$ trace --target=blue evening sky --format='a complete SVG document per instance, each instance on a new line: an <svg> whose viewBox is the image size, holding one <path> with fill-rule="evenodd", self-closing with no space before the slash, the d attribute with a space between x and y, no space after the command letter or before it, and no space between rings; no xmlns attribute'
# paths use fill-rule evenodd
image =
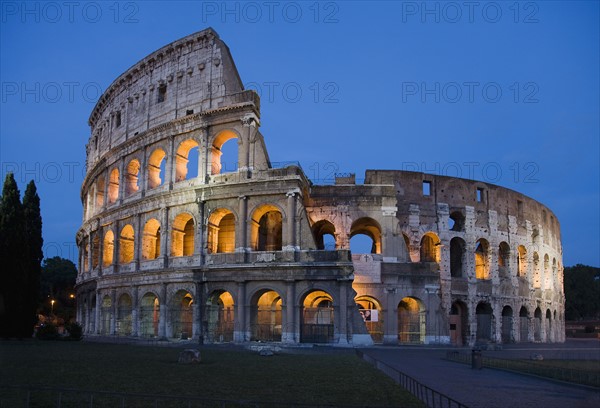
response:
<svg viewBox="0 0 600 408"><path fill-rule="evenodd" d="M149 53L177 39L212 26L229 47L246 87L257 89L262 96L262 130L272 162L299 161L310 179L331 179L333 172L355 172L360 180L366 169L393 169L416 170L482 180L517 190L551 207L561 223L565 266L581 263L600 267L599 181L599 25L599 2L499 2L294 2L272 1L240 2L37 2L1 1L1 97L0 156L2 181L9 170L14 172L22 192L30 179L35 179L41 196L46 256L60 255L76 260L74 237L81 222L82 208L79 193L83 175L85 147L90 132L86 121L99 95L120 74Z"/></svg>

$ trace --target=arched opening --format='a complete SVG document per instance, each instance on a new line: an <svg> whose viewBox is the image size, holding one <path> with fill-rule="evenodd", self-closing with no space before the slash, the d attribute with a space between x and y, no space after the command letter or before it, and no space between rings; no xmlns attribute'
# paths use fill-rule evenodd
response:
<svg viewBox="0 0 600 408"><path fill-rule="evenodd" d="M261 206L254 211L252 218L251 234L252 248L257 251L280 251L282 248L282 215L280 211L276 206L267 204Z"/></svg>
<svg viewBox="0 0 600 408"><path fill-rule="evenodd" d="M178 290L171 301L170 311L171 334L173 338L187 339L192 337L193 313L193 298L191 294L184 290Z"/></svg>
<svg viewBox="0 0 600 408"><path fill-rule="evenodd" d="M199 156L199 143L192 139L188 139L179 144L175 158L175 182L181 181L194 178L198 176Z"/></svg>
<svg viewBox="0 0 600 408"><path fill-rule="evenodd" d="M114 234L112 230L108 230L105 234L104 238L103 247L103 266L106 267L112 265L114 257Z"/></svg>
<svg viewBox="0 0 600 408"><path fill-rule="evenodd" d="M350 233L350 248L353 254L362 254L366 253L381 254L381 228L377 222L371 218L363 217L353 222ZM370 242L370 248L367 247ZM355 236L363 236L359 238ZM364 239L365 235L368 239Z"/></svg>
<svg viewBox="0 0 600 408"><path fill-rule="evenodd" d="M451 344L460 347L467 344L468 340L468 309L464 302L459 301L455 301L451 306L449 319Z"/></svg>
<svg viewBox="0 0 600 408"><path fill-rule="evenodd" d="M95 187L96 191L96 195L95 206L96 212L99 212L104 204L105 182L105 180L103 176L101 176L97 179Z"/></svg>
<svg viewBox="0 0 600 408"><path fill-rule="evenodd" d="M517 258L518 266L518 276L521 277L526 277L527 275L527 253L526 248L522 245L521 244L518 248L518 254Z"/></svg>
<svg viewBox="0 0 600 408"><path fill-rule="evenodd" d="M148 177L148 189L153 189L158 187L163 184L164 179L166 160L164 160L166 155L165 151L159 148L154 150L148 159L148 167L147 171Z"/></svg>
<svg viewBox="0 0 600 408"><path fill-rule="evenodd" d="M127 294L122 294L119 298L117 312L116 331L118 335L123 335L127 336L132 334L132 302L131 297Z"/></svg>
<svg viewBox="0 0 600 408"><path fill-rule="evenodd" d="M210 215L208 222L208 253L232 253L235 249L235 217L231 211L224 209L217 209Z"/></svg>
<svg viewBox="0 0 600 408"><path fill-rule="evenodd" d="M307 294L302 301L301 342L314 343L329 343L333 342L334 336L334 313L333 298L327 292L320 290L315 290Z"/></svg>
<svg viewBox="0 0 600 408"><path fill-rule="evenodd" d="M140 336L145 337L157 337L158 335L160 310L159 298L153 293L149 292L142 297L140 304Z"/></svg>
<svg viewBox="0 0 600 408"><path fill-rule="evenodd" d="M384 328L383 315L380 302L375 298L367 296L356 297L355 299L366 327L374 343L383 343Z"/></svg>
<svg viewBox="0 0 600 408"><path fill-rule="evenodd" d="M525 306L522 306L519 312L520 336L520 342L527 342L529 338L529 321L528 312Z"/></svg>
<svg viewBox="0 0 600 408"><path fill-rule="evenodd" d="M212 153L211 174L221 174L221 173L237 171L238 165L238 151L237 134L230 130L226 130L219 133L215 139L212 146ZM232 142L226 143L231 140Z"/></svg>
<svg viewBox="0 0 600 408"><path fill-rule="evenodd" d="M100 334L107 335L111 334L110 325L111 327L112 313L112 301L110 296L104 296L102 300L101 311L101 321Z"/></svg>
<svg viewBox="0 0 600 408"><path fill-rule="evenodd" d="M119 240L119 261L121 264L133 262L134 258L134 231L133 227L129 223L122 228Z"/></svg>
<svg viewBox="0 0 600 408"><path fill-rule="evenodd" d="M420 245L420 262L439 262L439 250L441 243L438 237L433 233L428 232L424 235L421 240Z"/></svg>
<svg viewBox="0 0 600 408"><path fill-rule="evenodd" d="M510 278L510 246L505 242L500 242L498 249L498 269L499 277L504 278Z"/></svg>
<svg viewBox="0 0 600 408"><path fill-rule="evenodd" d="M263 290L253 296L251 322L251 341L281 341L282 329L282 300L279 294L272 290Z"/></svg>
<svg viewBox="0 0 600 408"><path fill-rule="evenodd" d="M143 260L152 260L158 258L160 255L160 242L161 238L160 233L160 224L157 219L152 218L146 222L143 232L142 243L142 256Z"/></svg>
<svg viewBox="0 0 600 408"><path fill-rule="evenodd" d="M512 333L513 325L513 312L511 306L505 306L502 311L501 331L501 335L502 343L509 343L513 342L513 337Z"/></svg>
<svg viewBox="0 0 600 408"><path fill-rule="evenodd" d="M126 169L125 182L125 192L126 196L130 196L139 190L139 183L138 185L140 166L141 168L139 161L136 159L132 159L128 164Z"/></svg>
<svg viewBox="0 0 600 408"><path fill-rule="evenodd" d="M541 308L537 307L534 313L534 341L539 342L541 341L541 335L542 315Z"/></svg>
<svg viewBox="0 0 600 408"><path fill-rule="evenodd" d="M426 312L423 304L420 299L412 297L404 297L398 305L398 339L400 344L423 344L425 340L426 328Z"/></svg>
<svg viewBox="0 0 600 408"><path fill-rule="evenodd" d="M406 250L407 257L407 261L410 262L412 261L410 255L410 241L409 237L405 234L403 233L402 235Z"/></svg>
<svg viewBox="0 0 600 408"><path fill-rule="evenodd" d="M330 222L326 220L322 220L317 222L313 225L312 230L316 245L318 250L336 250L335 230L335 226Z"/></svg>
<svg viewBox="0 0 600 408"><path fill-rule="evenodd" d="M206 338L209 343L222 342L232 342L234 330L234 301L232 295L226 291L215 291L208 298L205 311L206 331Z"/></svg>
<svg viewBox="0 0 600 408"><path fill-rule="evenodd" d="M451 239L450 244L450 269L451 277L462 277L465 275L464 270L464 266L466 263L465 254L466 256L466 244L464 240L458 237L456 237Z"/></svg>
<svg viewBox="0 0 600 408"><path fill-rule="evenodd" d="M181 213L176 216L173 222L172 230L171 249L171 256L177 257L186 256L190 256L194 254L194 245L195 225L193 217L188 213Z"/></svg>
<svg viewBox="0 0 600 408"><path fill-rule="evenodd" d="M115 203L118 199L119 193L119 171L116 167L110 172L108 191L108 203L111 204Z"/></svg>
<svg viewBox="0 0 600 408"><path fill-rule="evenodd" d="M98 268L100 260L100 241L99 232L95 232L94 234L93 232L92 245L92 268L94 269Z"/></svg>
<svg viewBox="0 0 600 408"><path fill-rule="evenodd" d="M477 305L476 311L477 331L476 337L477 341L492 341L492 329L493 325L492 323L493 317L492 308L490 304L485 302L482 302Z"/></svg>
<svg viewBox="0 0 600 408"><path fill-rule="evenodd" d="M459 211L453 211L449 216L449 229L453 231L464 231L465 221L465 216Z"/></svg>
<svg viewBox="0 0 600 408"><path fill-rule="evenodd" d="M476 279L489 279L489 263L488 259L489 255L488 253L489 249L489 245L486 239L479 239L476 244L475 253L475 271Z"/></svg>

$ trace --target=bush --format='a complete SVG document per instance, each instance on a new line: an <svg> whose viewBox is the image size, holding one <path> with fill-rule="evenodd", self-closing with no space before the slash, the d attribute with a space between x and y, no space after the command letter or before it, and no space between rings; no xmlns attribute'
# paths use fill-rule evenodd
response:
<svg viewBox="0 0 600 408"><path fill-rule="evenodd" d="M83 330L81 325L75 322L71 323L70 323L65 327L69 334L69 338L73 340L81 340L82 338Z"/></svg>
<svg viewBox="0 0 600 408"><path fill-rule="evenodd" d="M50 323L45 323L47 324L42 324L38 329L36 333L36 338L42 340L53 340L58 338L58 334L57 327L54 325Z"/></svg>

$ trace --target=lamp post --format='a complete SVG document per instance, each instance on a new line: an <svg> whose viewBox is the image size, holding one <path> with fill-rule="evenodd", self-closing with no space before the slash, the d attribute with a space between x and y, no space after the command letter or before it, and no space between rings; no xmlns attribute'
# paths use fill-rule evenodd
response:
<svg viewBox="0 0 600 408"><path fill-rule="evenodd" d="M51 316L53 313L53 308L55 301L53 298L51 301Z"/></svg>

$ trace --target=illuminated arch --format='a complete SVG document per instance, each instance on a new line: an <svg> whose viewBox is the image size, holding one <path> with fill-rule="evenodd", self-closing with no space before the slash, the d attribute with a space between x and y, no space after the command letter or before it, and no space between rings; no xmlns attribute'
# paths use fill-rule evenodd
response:
<svg viewBox="0 0 600 408"><path fill-rule="evenodd" d="M489 245L488 241L482 238L477 241L474 255L475 261L475 271L476 279L483 279L481 280L489 279Z"/></svg>
<svg viewBox="0 0 600 408"><path fill-rule="evenodd" d="M112 230L108 230L105 234L103 244L103 266L106 267L110 266L114 260L114 234Z"/></svg>
<svg viewBox="0 0 600 408"><path fill-rule="evenodd" d="M139 190L139 183L138 185L139 178L140 164L137 159L132 159L128 164L126 168L125 179L125 195L128 196L133 194Z"/></svg>
<svg viewBox="0 0 600 408"><path fill-rule="evenodd" d="M109 179L108 194L108 203L111 204L115 203L119 197L119 186L120 182L119 177L119 170L115 167L110 173Z"/></svg>
<svg viewBox="0 0 600 408"><path fill-rule="evenodd" d="M258 207L253 213L251 223L251 247L257 251L278 251L282 249L282 213L278 206L271 204L265 204Z"/></svg>
<svg viewBox="0 0 600 408"><path fill-rule="evenodd" d="M208 222L208 253L232 253L235 249L235 216L230 210L223 208L219 208L211 213Z"/></svg>
<svg viewBox="0 0 600 408"><path fill-rule="evenodd" d="M230 140L239 138L238 134L232 130L223 130L217 134L212 144L211 150L212 156L211 169L211 173L213 175L222 173L223 168L223 149L225 144ZM237 168L238 157L237 152L232 154L232 156L236 156L228 159L233 164L230 166L228 165L226 170L233 171L233 167ZM237 151L237 142L235 147Z"/></svg>
<svg viewBox="0 0 600 408"><path fill-rule="evenodd" d="M119 262L123 264L124 263L131 263L134 259L134 251L135 249L134 238L135 233L133 228L129 223L122 228L120 235L119 242Z"/></svg>
<svg viewBox="0 0 600 408"><path fill-rule="evenodd" d="M367 217L362 217L353 222L351 227L350 234L351 241L354 236L359 235L365 235L372 240L372 244L370 253L381 254L382 249L381 244L381 228L378 222L371 218ZM351 246L352 248L352 241Z"/></svg>
<svg viewBox="0 0 600 408"><path fill-rule="evenodd" d="M427 232L422 238L420 242L420 262L439 262L440 258L440 250L441 243L439 237L435 234L431 232Z"/></svg>
<svg viewBox="0 0 600 408"><path fill-rule="evenodd" d="M147 171L148 177L148 189L153 189L158 187L163 184L164 172L165 161L166 154L164 150L160 148L158 148L153 151L148 159L148 167Z"/></svg>
<svg viewBox="0 0 600 408"><path fill-rule="evenodd" d="M312 225L312 230L316 245L318 250L335 250L337 246L336 242L335 233L335 226L330 221L326 220L321 220Z"/></svg>
<svg viewBox="0 0 600 408"><path fill-rule="evenodd" d="M160 256L161 233L160 232L160 222L152 217L145 223L143 231L142 242L142 258L145 260L150 260L155 259Z"/></svg>
<svg viewBox="0 0 600 408"><path fill-rule="evenodd" d="M196 168L193 175L194 177L198 175L198 171L199 159L198 154L199 144L196 140L188 139L180 143L177 149L175 160L175 182L177 182L191 178L190 175L190 168L188 168L192 153L195 152Z"/></svg>
<svg viewBox="0 0 600 408"><path fill-rule="evenodd" d="M195 224L194 219L191 214L185 212L177 215L173 221L172 227L171 252L171 256L179 257L182 256L190 256L194 254Z"/></svg>

